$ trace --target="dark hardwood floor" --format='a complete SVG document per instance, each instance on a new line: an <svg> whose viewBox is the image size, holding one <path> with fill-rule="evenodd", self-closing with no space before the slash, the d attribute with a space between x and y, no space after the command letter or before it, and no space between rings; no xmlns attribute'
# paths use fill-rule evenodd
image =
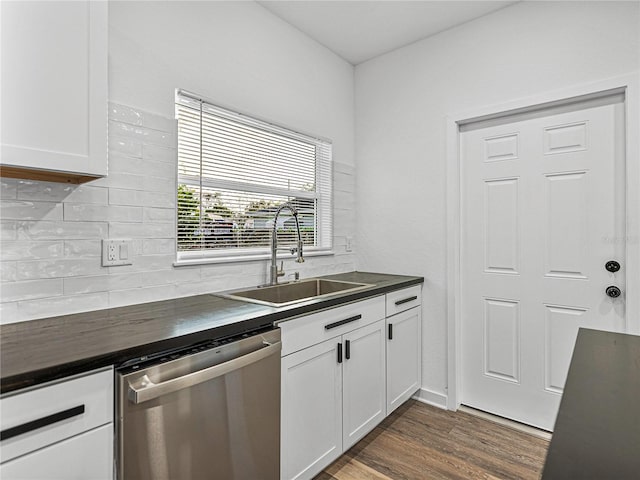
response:
<svg viewBox="0 0 640 480"><path fill-rule="evenodd" d="M446 411L411 400L398 409L368 435L315 478L315 480L363 480L492 479L539 479L541 474L549 442L542 439L467 413Z"/></svg>

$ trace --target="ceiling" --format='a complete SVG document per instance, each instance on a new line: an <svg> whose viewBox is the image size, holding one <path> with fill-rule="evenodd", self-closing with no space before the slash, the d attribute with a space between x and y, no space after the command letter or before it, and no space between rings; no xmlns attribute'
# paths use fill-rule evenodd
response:
<svg viewBox="0 0 640 480"><path fill-rule="evenodd" d="M337 1L299 0L263 0L258 2L264 7L352 64L356 65L372 58L482 16L517 2L513 1L460 1L454 0L442 1L420 0Z"/></svg>

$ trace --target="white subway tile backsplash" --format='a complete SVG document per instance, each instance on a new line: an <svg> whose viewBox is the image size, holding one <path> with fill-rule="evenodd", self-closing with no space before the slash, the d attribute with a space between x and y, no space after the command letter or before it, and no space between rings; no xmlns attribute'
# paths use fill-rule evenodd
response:
<svg viewBox="0 0 640 480"><path fill-rule="evenodd" d="M108 232L108 223L102 221L82 222L63 222L35 221L27 221L25 222L16 222L16 238L21 239L44 240L71 239L107 238Z"/></svg>
<svg viewBox="0 0 640 480"><path fill-rule="evenodd" d="M102 244L101 239L94 239L90 240L64 240L64 256L67 257L79 258L94 257L101 257Z"/></svg>
<svg viewBox="0 0 640 480"><path fill-rule="evenodd" d="M130 205L134 206L143 205L144 201L144 192L140 190L133 190L114 188L109 188L109 205Z"/></svg>
<svg viewBox="0 0 640 480"><path fill-rule="evenodd" d="M176 191L177 185L176 178L166 178L154 176L145 176L143 184L144 190L148 192L169 192L173 195Z"/></svg>
<svg viewBox="0 0 640 480"><path fill-rule="evenodd" d="M140 175L144 175L148 173L148 168L147 163L142 158L138 158L125 155L115 152L109 153L109 168L119 173L124 173Z"/></svg>
<svg viewBox="0 0 640 480"><path fill-rule="evenodd" d="M126 123L133 125L141 125L144 123L142 122L143 114L139 110L126 106L110 102L109 107L109 119Z"/></svg>
<svg viewBox="0 0 640 480"><path fill-rule="evenodd" d="M173 208L166 208L144 207L143 210L143 221L152 223L154 222L161 223L170 222L172 223L176 221L176 210Z"/></svg>
<svg viewBox="0 0 640 480"><path fill-rule="evenodd" d="M0 263L0 282L11 282L16 281L17 277L17 262L13 261L4 261ZM2 289L0 285L0 293Z"/></svg>
<svg viewBox="0 0 640 480"><path fill-rule="evenodd" d="M175 257L176 247L176 240L173 238L169 239L142 239L142 255L166 254L170 254Z"/></svg>
<svg viewBox="0 0 640 480"><path fill-rule="evenodd" d="M168 163L172 165L175 171L177 171L177 152L175 148L175 145L170 147L163 147L158 145L144 144L142 147L142 156L145 160L149 160Z"/></svg>
<svg viewBox="0 0 640 480"><path fill-rule="evenodd" d="M122 189L126 189L139 190L143 187L144 177L143 175L125 173L121 173L117 171L110 172L108 176L94 181L93 184L105 187L116 187Z"/></svg>
<svg viewBox="0 0 640 480"><path fill-rule="evenodd" d="M91 185L78 185L50 182L42 182L27 180L20 180L17 186L17 196L18 200L52 202L71 202L97 204L106 204L108 199L108 189Z"/></svg>
<svg viewBox="0 0 640 480"><path fill-rule="evenodd" d="M174 192L169 193L153 192L143 192L143 200L142 205L147 206L155 207L172 208L176 208L176 196Z"/></svg>
<svg viewBox="0 0 640 480"><path fill-rule="evenodd" d="M0 250L0 260L4 261L11 260L40 259L45 259L59 257L63 255L63 241L4 241Z"/></svg>
<svg viewBox="0 0 640 480"><path fill-rule="evenodd" d="M30 281L19 281L7 283L2 283L1 288L2 300L8 302L31 299L45 298L63 295L63 284L61 279L41 279Z"/></svg>
<svg viewBox="0 0 640 480"><path fill-rule="evenodd" d="M62 220L62 205L57 203L28 201L20 200L3 200L0 204L0 217L4 219L29 220Z"/></svg>
<svg viewBox="0 0 640 480"><path fill-rule="evenodd" d="M175 120L112 102L109 107L110 122L109 141L109 176L81 185L9 179L1 179L0 264L0 322L5 323L158 300L181 296L208 293L266 283L268 260L183 267L174 267L176 244L175 222L177 157ZM355 167L335 162L334 169L334 248L336 256L308 257L305 264L297 264L287 258L284 263L287 279L297 270L303 278L354 270L354 255L345 251L346 235L355 236ZM102 240L109 238L131 238L132 266L101 267Z"/></svg>
<svg viewBox="0 0 640 480"><path fill-rule="evenodd" d="M175 138L173 132L166 132L149 128L131 125L115 121L109 121L109 131L116 135L134 139L141 141L144 143L154 144L167 147L175 147Z"/></svg>
<svg viewBox="0 0 640 480"><path fill-rule="evenodd" d="M109 233L111 238L175 238L175 228L173 224L165 223L111 223L109 227Z"/></svg>
<svg viewBox="0 0 640 480"><path fill-rule="evenodd" d="M64 203L64 221L89 221L93 219L97 219L109 221L141 223L143 216L143 211L142 207L124 206L102 205L69 204Z"/></svg>
<svg viewBox="0 0 640 480"><path fill-rule="evenodd" d="M0 178L0 199L17 199L17 180L10 178Z"/></svg>
<svg viewBox="0 0 640 480"><path fill-rule="evenodd" d="M174 268L163 270L148 272L143 272L143 285L148 286L170 284L199 283L201 278L200 275L201 267L183 267L179 268Z"/></svg>
<svg viewBox="0 0 640 480"><path fill-rule="evenodd" d="M13 221L0 221L0 241L13 240L17 239L17 222Z"/></svg>
<svg viewBox="0 0 640 480"><path fill-rule="evenodd" d="M170 180L176 184L176 173L177 171L175 162L165 162L157 160L148 159L144 158L147 173L152 172L155 177L161 177Z"/></svg>
<svg viewBox="0 0 640 480"><path fill-rule="evenodd" d="M101 258L64 258L60 259L31 261L18 261L17 266L17 280L29 280L41 278L52 278L73 276L90 275L101 273L104 267L101 266Z"/></svg>
<svg viewBox="0 0 640 480"><path fill-rule="evenodd" d="M174 285L162 285L158 286L154 286L122 290L109 291L109 303L111 307L152 302L169 298L174 298L176 289Z"/></svg>
<svg viewBox="0 0 640 480"><path fill-rule="evenodd" d="M119 290L137 288L142 286L142 273L126 273L122 274L114 273L108 274L92 276L69 277L63 279L64 285L64 294L68 295L89 293L102 292L106 292L117 289Z"/></svg>
<svg viewBox="0 0 640 480"><path fill-rule="evenodd" d="M175 260L175 256L171 254L167 254L163 255L143 255L136 258L133 265L137 271L148 271L169 269L173 269L173 263Z"/></svg>
<svg viewBox="0 0 640 480"><path fill-rule="evenodd" d="M18 302L17 315L19 321L90 311L104 309L109 307L108 294L107 292L93 294L61 296L35 300Z"/></svg>
<svg viewBox="0 0 640 480"><path fill-rule="evenodd" d="M109 155L116 153L118 153L133 157L142 157L143 153L143 146L141 140L118 136L110 132L109 135L108 145Z"/></svg>
<svg viewBox="0 0 640 480"><path fill-rule="evenodd" d="M0 303L0 324L6 324L15 322L20 320L17 314L17 302L8 302L4 303Z"/></svg>
<svg viewBox="0 0 640 480"><path fill-rule="evenodd" d="M177 121L171 118L167 118L153 113L145 112L143 118L143 126L152 129L167 132L174 134L176 130L177 125Z"/></svg>

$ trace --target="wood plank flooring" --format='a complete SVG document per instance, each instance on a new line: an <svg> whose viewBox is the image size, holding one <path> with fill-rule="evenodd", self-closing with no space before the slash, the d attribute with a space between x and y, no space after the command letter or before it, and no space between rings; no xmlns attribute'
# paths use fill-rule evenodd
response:
<svg viewBox="0 0 640 480"><path fill-rule="evenodd" d="M411 400L398 409L368 435L317 476L314 480L431 480L452 479L456 480L483 479L494 480L514 479L523 480L540 478L549 442L545 440L466 413L446 411Z"/></svg>

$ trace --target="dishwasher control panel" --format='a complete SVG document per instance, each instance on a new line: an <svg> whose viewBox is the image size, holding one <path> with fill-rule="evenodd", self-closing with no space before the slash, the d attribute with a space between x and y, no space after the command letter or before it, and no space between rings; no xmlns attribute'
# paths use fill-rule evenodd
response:
<svg viewBox="0 0 640 480"><path fill-rule="evenodd" d="M273 330L273 326L269 325L262 328L225 337L217 338L200 342L184 347L166 350L148 355L133 358L126 361L119 365L116 369L122 374L127 374L152 365L157 365L176 360L186 356L193 355L204 351L213 349L254 336Z"/></svg>

